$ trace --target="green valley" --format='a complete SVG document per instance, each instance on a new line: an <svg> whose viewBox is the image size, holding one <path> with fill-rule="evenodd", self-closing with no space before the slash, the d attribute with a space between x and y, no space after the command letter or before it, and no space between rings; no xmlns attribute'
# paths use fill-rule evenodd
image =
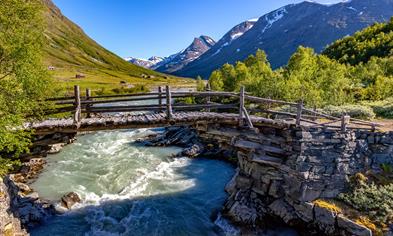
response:
<svg viewBox="0 0 393 236"><path fill-rule="evenodd" d="M139 67L127 62L118 56L102 47L92 39L85 34L83 30L63 15L59 9L55 6L51 0L44 0L45 4L45 18L47 25L45 33L46 42L44 50L45 51L44 60L46 65L60 85L64 91L72 91L73 85L77 84L84 88L88 87L94 90L104 90L105 93L111 93L114 89L124 87L132 87L136 85L141 85L150 86L162 84L170 84L174 86L194 86L193 80L172 76Z"/></svg>

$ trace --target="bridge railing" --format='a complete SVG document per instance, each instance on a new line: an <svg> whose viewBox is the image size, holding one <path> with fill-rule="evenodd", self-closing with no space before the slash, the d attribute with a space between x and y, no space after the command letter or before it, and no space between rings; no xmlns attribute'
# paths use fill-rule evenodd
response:
<svg viewBox="0 0 393 236"><path fill-rule="evenodd" d="M54 102L57 107L49 113L53 114L67 112L72 112L75 124L79 124L84 113L88 119L94 114L129 112L165 112L167 119L172 119L174 111L193 111L197 110L201 111L210 112L213 110L217 112L223 111L233 113L238 109L239 123L240 126L246 126L253 128L252 115L257 116L267 116L271 118L290 119L297 125L302 125L310 127L322 127L336 129L340 129L345 132L348 129L367 129L374 130L381 125L375 123L352 118L344 114L340 117L336 117L305 107L302 101L296 103L252 96L246 93L244 87L241 88L239 93L231 92L211 91L209 86L206 87L206 91L174 91L168 86L164 87L159 87L157 92L109 95L91 96L91 89L86 89L85 96L81 96L81 94L79 86L74 86L74 96L53 98L47 100ZM189 97L195 98L198 103L192 104L188 104L173 102L179 99ZM152 100L154 104L135 104L135 102L143 101ZM287 110L277 109L284 106L288 108Z"/></svg>

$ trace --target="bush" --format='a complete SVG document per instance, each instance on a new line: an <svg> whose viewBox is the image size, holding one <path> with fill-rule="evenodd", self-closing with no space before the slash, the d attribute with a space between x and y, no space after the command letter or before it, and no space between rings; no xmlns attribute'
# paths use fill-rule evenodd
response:
<svg viewBox="0 0 393 236"><path fill-rule="evenodd" d="M344 105L342 106L328 106L324 108L322 112L336 117L340 117L344 114L346 114L352 117L353 118L365 119L369 120L374 119L376 115L371 107L366 106L362 105Z"/></svg>
<svg viewBox="0 0 393 236"><path fill-rule="evenodd" d="M367 215L372 221L381 225L393 223L393 184L385 185L380 185L363 183L361 184L356 184L349 193L341 194L339 195L339 199L350 205L356 209Z"/></svg>
<svg viewBox="0 0 393 236"><path fill-rule="evenodd" d="M136 85L133 87L129 88L121 87L112 89L112 92L116 94L122 94L131 93L129 94L136 93L148 92L150 91L146 86L142 85Z"/></svg>
<svg viewBox="0 0 393 236"><path fill-rule="evenodd" d="M21 163L19 159L14 160L0 157L0 177L4 176L11 171L18 167L20 167Z"/></svg>
<svg viewBox="0 0 393 236"><path fill-rule="evenodd" d="M365 105L367 105L371 107L376 115L379 117L384 118L393 118L393 97L382 101L370 102L362 103Z"/></svg>

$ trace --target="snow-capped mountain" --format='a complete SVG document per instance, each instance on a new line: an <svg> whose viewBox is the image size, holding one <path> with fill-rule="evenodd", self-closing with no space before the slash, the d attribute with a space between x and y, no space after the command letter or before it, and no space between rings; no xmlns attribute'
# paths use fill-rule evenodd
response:
<svg viewBox="0 0 393 236"><path fill-rule="evenodd" d="M274 68L282 66L286 64L289 58L296 50L301 45L314 48L318 52L322 51L327 45L342 37L352 34L376 22L383 22L389 20L393 15L393 0L349 0L334 4L321 4L311 1L307 1L297 4L291 4L276 10L261 17L256 21L248 21L236 26L232 29L208 51L198 58L185 66L181 69L172 73L176 75L188 77L195 77L199 75L207 79L212 71L220 67L226 63L233 63L243 60L248 56L255 53L257 49L261 49L266 52L271 63ZM236 32L236 27L247 29L249 30Z"/></svg>
<svg viewBox="0 0 393 236"><path fill-rule="evenodd" d="M184 66L198 58L211 48L216 42L211 38L207 36L201 36L194 39L192 43L185 49L179 52L164 58L162 57L154 56L148 59L142 59L131 57L124 58L125 60L136 65L155 70L166 73L172 73L184 67Z"/></svg>
<svg viewBox="0 0 393 236"><path fill-rule="evenodd" d="M131 57L123 58L127 61L133 64L144 67L150 69L150 68L154 68L154 66L164 61L164 58L156 56L154 56L150 58L146 60L147 59L143 59Z"/></svg>
<svg viewBox="0 0 393 236"><path fill-rule="evenodd" d="M207 36L201 36L193 40L193 41L187 48L180 52L172 55L164 59L164 61L154 68L155 70L166 73L172 73L181 69L188 64L198 58L211 48L216 42L211 38Z"/></svg>
<svg viewBox="0 0 393 236"><path fill-rule="evenodd" d="M204 55L208 57L210 56L219 54L223 48L228 47L232 42L240 37L254 26L254 24L259 20L257 19L253 19L246 21L239 24L234 27L219 40L207 53L210 55Z"/></svg>

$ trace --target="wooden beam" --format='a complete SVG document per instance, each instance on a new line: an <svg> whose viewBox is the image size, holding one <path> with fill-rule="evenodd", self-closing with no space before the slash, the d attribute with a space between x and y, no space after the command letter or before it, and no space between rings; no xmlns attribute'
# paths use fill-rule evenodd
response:
<svg viewBox="0 0 393 236"><path fill-rule="evenodd" d="M59 107L51 109L44 111L45 116L46 115L50 115L62 113L67 112L73 112L75 111L75 107L73 106L67 106L65 107Z"/></svg>
<svg viewBox="0 0 393 236"><path fill-rule="evenodd" d="M342 115L341 122L341 130L342 132L346 132L347 130L347 126L349 125L350 121L350 116L346 115Z"/></svg>
<svg viewBox="0 0 393 236"><path fill-rule="evenodd" d="M73 118L74 124L76 124L78 126L80 122L81 118L81 104L80 93L80 89L78 85L75 85L74 88L74 95L75 99L74 104L75 109L74 116L74 120Z"/></svg>
<svg viewBox="0 0 393 236"><path fill-rule="evenodd" d="M173 115L172 110L172 99L171 95L170 86L167 85L166 88L166 109L167 119L170 120L171 120Z"/></svg>
<svg viewBox="0 0 393 236"><path fill-rule="evenodd" d="M269 99L257 97L246 95L245 94L245 99L252 102L263 104L274 104L291 105L297 105L297 103L288 102L284 101Z"/></svg>
<svg viewBox="0 0 393 236"><path fill-rule="evenodd" d="M207 82L206 87L206 91L209 92L211 91L210 84L211 83ZM210 95L206 97L206 104L209 105L211 101L211 99ZM206 111L209 112L211 111L210 108L207 108Z"/></svg>
<svg viewBox="0 0 393 236"><path fill-rule="evenodd" d="M250 128L254 128L254 127L251 120L249 115L245 107L243 105L243 112L245 116L247 123L248 127Z"/></svg>
<svg viewBox="0 0 393 236"><path fill-rule="evenodd" d="M297 110L296 121L296 125L300 125L301 123L301 118L303 107L303 101L300 101L297 105Z"/></svg>
<svg viewBox="0 0 393 236"><path fill-rule="evenodd" d="M160 108L162 109L162 96L163 98L162 93L162 88L160 85L158 88L158 95L159 93L158 98L158 103Z"/></svg>
<svg viewBox="0 0 393 236"><path fill-rule="evenodd" d="M244 124L243 116L244 104L244 99L245 93L244 95L245 90L244 86L241 86L240 90L239 99L239 125L241 128Z"/></svg>
<svg viewBox="0 0 393 236"><path fill-rule="evenodd" d="M95 99L106 98L112 98L123 97L127 97L144 96L156 96L160 94L158 93L153 93L149 92L147 93L142 93L126 94L122 94L108 95L92 96L91 98Z"/></svg>
<svg viewBox="0 0 393 236"><path fill-rule="evenodd" d="M89 101L91 100L91 91L88 87L86 90L86 100ZM86 106L86 110L89 111L89 110L91 106L91 104L87 104ZM86 117L89 118L91 118L91 114L88 112L87 113Z"/></svg>

